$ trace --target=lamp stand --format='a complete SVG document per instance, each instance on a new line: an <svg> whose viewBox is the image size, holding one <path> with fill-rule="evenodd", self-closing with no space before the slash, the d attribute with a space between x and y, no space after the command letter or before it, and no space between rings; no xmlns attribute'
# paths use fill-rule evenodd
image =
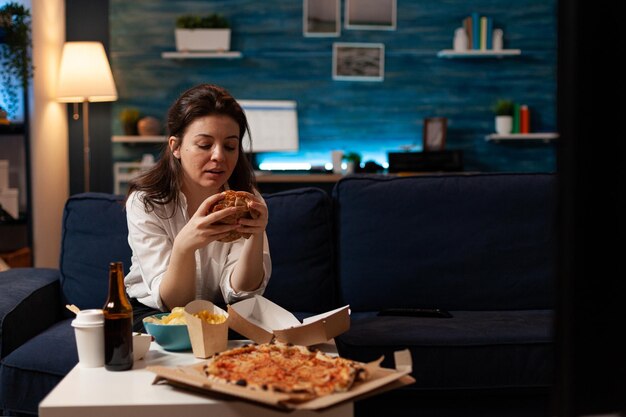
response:
<svg viewBox="0 0 626 417"><path fill-rule="evenodd" d="M90 189L90 149L89 126L88 99L82 102L83 118L83 148L84 170L84 191L89 193Z"/></svg>

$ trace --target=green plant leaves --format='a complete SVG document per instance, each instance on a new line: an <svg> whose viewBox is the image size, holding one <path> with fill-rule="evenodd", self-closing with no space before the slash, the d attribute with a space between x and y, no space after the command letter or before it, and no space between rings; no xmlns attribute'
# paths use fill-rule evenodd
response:
<svg viewBox="0 0 626 417"><path fill-rule="evenodd" d="M9 115L15 115L17 111L19 89L27 87L34 70L32 63L31 51L32 47L31 30L31 18L30 11L18 3L10 2L0 8L0 28L3 32L3 43L0 43L0 62L2 89L2 96L5 102Z"/></svg>

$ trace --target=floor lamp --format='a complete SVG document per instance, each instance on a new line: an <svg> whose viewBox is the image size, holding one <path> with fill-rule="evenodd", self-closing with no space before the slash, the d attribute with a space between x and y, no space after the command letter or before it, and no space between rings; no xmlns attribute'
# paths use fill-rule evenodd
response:
<svg viewBox="0 0 626 417"><path fill-rule="evenodd" d="M84 171L84 192L90 191L90 155L88 102L95 102L116 101L118 96L109 63L102 42L65 42L63 49L57 87L57 101L67 103L74 103L74 120L78 120L78 103L82 103L83 119L83 149Z"/></svg>

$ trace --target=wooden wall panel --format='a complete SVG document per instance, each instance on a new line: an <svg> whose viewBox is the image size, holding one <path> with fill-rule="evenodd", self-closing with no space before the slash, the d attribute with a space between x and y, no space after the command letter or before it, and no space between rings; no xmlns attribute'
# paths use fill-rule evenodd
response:
<svg viewBox="0 0 626 417"><path fill-rule="evenodd" d="M111 60L120 98L113 106L113 131L122 134L116 116L123 107L137 106L143 113L163 118L170 104L181 91L197 83L211 82L224 86L238 99L294 99L298 105L301 150L296 154L263 154L261 159L305 161L320 165L329 161L332 148L361 152L364 158L386 163L386 151L397 151L402 145L413 144L421 150L422 119L431 115L449 118L447 148L464 150L466 170L475 171L555 171L555 144L538 143L494 144L483 138L494 130L491 106L497 98L508 98L530 105L532 129L538 131L556 131L556 0L519 0L513 4L494 0L398 1L397 31L345 30L342 1L342 35L334 38L311 38L302 36L302 2L298 0L226 0L220 1L110 0ZM243 52L243 59L167 60L161 58L161 52L174 50L174 23L177 16L189 12L221 12L231 19L233 29L231 49ZM522 56L502 59L444 59L436 57L438 50L451 48L454 31L472 11L493 17L495 26L504 29L505 48L522 49ZM381 82L332 81L332 42L380 42L385 44L385 79ZM133 159L141 149L115 143L114 160Z"/></svg>

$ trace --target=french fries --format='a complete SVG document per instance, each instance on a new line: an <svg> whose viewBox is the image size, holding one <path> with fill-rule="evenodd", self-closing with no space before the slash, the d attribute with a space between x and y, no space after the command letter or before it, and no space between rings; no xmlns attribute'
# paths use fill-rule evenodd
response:
<svg viewBox="0 0 626 417"><path fill-rule="evenodd" d="M171 313L160 318L150 317L146 318L146 322L147 321L157 324L166 325L187 325L186 320L184 314L184 307L176 307L172 309Z"/></svg>
<svg viewBox="0 0 626 417"><path fill-rule="evenodd" d="M210 324L220 324L225 322L227 317L221 314L212 313L206 310L202 310L198 312L193 314L194 316L203 320Z"/></svg>
<svg viewBox="0 0 626 417"><path fill-rule="evenodd" d="M156 324L167 325L187 325L183 307L174 307L169 315L165 315L160 318L152 317L145 318L148 321ZM226 316L210 312L206 310L202 310L192 315L198 318L205 321L210 324L220 324L226 322Z"/></svg>

